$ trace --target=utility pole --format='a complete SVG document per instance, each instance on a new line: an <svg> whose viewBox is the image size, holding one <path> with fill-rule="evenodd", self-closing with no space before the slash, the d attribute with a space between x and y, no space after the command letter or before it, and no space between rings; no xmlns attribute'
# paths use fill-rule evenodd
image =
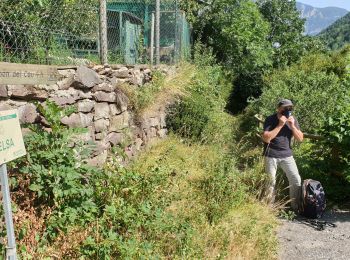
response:
<svg viewBox="0 0 350 260"><path fill-rule="evenodd" d="M107 34L107 7L106 0L100 0L100 16L99 14L100 20L100 31L99 29L100 35L100 60L102 65L108 64L107 51L108 53Z"/></svg>
<svg viewBox="0 0 350 260"><path fill-rule="evenodd" d="M159 65L160 63L160 0L156 0L156 4L155 25L155 34L156 40L155 38L156 50L156 65Z"/></svg>

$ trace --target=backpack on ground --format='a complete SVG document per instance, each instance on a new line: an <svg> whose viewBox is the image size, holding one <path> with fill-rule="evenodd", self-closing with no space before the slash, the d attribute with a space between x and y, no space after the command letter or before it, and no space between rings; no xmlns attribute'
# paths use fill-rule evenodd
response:
<svg viewBox="0 0 350 260"><path fill-rule="evenodd" d="M304 181L302 187L301 193L302 197L301 206L301 214L306 217L315 219L320 218L322 217L325 211L326 206L326 202L325 193L323 188L320 182L315 180L309 179L305 180Z"/></svg>

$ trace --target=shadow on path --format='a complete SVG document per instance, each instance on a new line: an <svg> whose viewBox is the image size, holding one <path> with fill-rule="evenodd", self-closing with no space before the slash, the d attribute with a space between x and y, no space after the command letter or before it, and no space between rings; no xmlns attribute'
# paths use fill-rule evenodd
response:
<svg viewBox="0 0 350 260"><path fill-rule="evenodd" d="M350 259L350 210L332 210L326 212L324 216L320 221L324 221L335 224L335 226L326 225L323 230L318 229L315 225L305 222L303 218L298 218L292 221L282 220L282 224L278 231L278 236L280 244L280 249L279 258L283 260L320 259Z"/></svg>

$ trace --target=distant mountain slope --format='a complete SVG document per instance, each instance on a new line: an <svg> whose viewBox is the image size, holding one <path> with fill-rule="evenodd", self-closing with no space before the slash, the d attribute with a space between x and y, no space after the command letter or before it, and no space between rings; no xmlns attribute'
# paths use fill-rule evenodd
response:
<svg viewBox="0 0 350 260"><path fill-rule="evenodd" d="M305 33L309 35L316 35L333 23L348 13L346 9L335 7L317 8L301 3L297 2L297 9L301 12L301 17L306 19L305 28Z"/></svg>
<svg viewBox="0 0 350 260"><path fill-rule="evenodd" d="M346 43L350 43L350 13L348 13L348 14L340 19L324 30L319 34L319 37L324 40L331 49L336 49L340 48L346 44Z"/></svg>

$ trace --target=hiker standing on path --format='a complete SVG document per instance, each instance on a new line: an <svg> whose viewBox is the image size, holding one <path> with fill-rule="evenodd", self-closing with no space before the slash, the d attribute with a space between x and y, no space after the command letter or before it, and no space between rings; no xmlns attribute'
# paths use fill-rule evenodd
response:
<svg viewBox="0 0 350 260"><path fill-rule="evenodd" d="M292 209L296 211L298 210L299 198L301 187L301 180L296 163L293 157L291 145L291 138L293 137L298 141L303 141L303 134L300 129L297 119L292 116L291 112L293 109L293 102L287 99L283 99L278 104L276 113L266 118L264 125L264 132L262 137L264 142L265 169L270 178L267 197L271 203L274 203L277 166L280 166L288 178L289 184L289 191Z"/></svg>

